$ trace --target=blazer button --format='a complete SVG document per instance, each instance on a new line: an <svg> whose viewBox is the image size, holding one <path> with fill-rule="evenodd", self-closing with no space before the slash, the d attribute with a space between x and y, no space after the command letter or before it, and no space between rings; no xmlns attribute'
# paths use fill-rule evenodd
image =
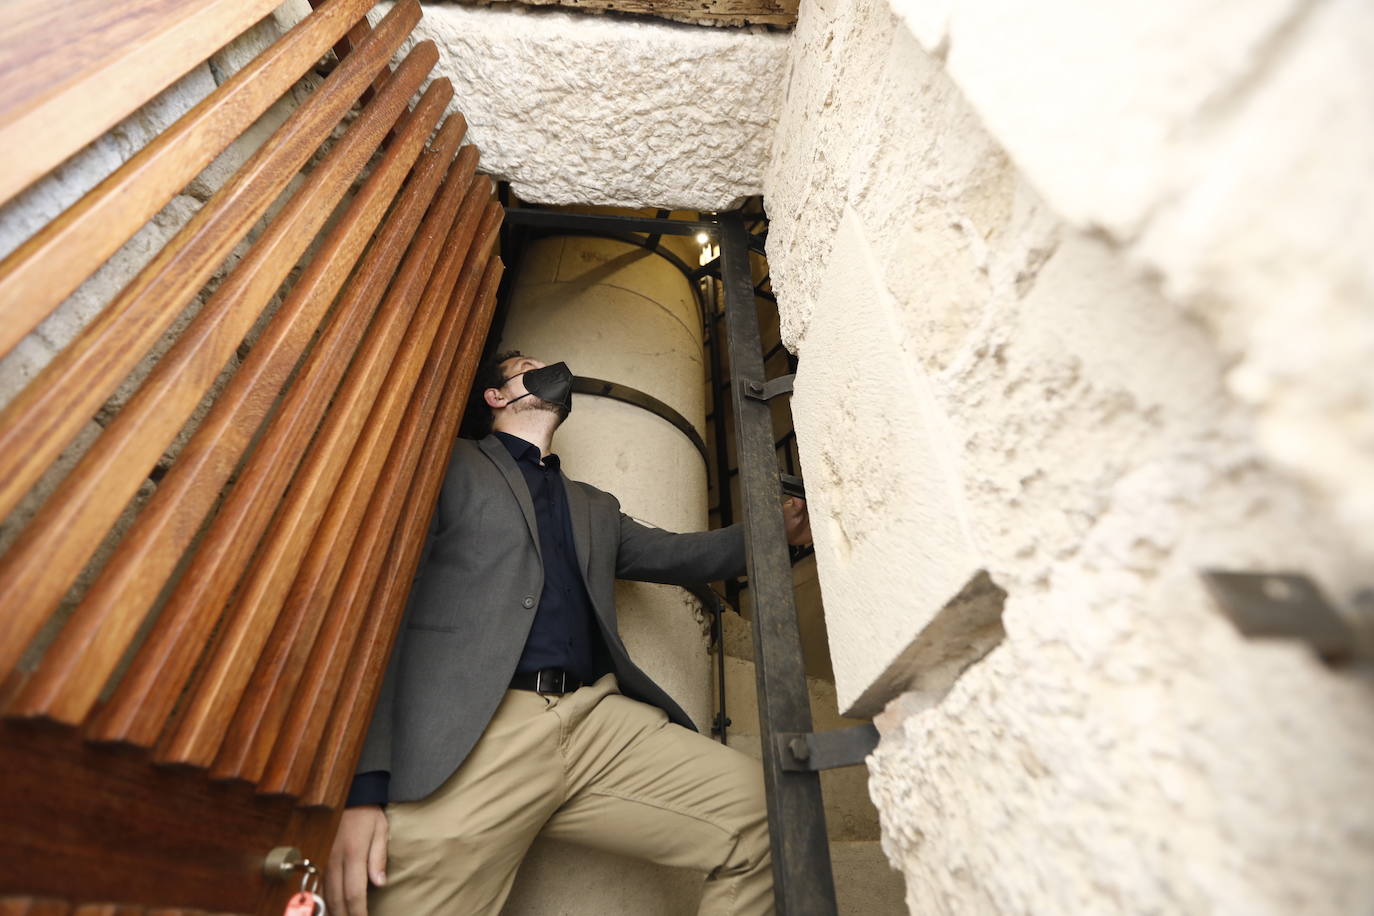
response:
<svg viewBox="0 0 1374 916"><path fill-rule="evenodd" d="M531 596L526 596L523 600L523 606L528 609L534 607L535 603L535 599Z"/></svg>

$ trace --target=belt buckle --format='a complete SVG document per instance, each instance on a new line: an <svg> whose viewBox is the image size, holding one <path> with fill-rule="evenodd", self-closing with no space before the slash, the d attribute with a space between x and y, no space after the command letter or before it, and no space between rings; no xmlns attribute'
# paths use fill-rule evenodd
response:
<svg viewBox="0 0 1374 916"><path fill-rule="evenodd" d="M551 674L556 670L559 676L558 685L555 693L560 696L565 693L566 679L566 672L561 669L540 669L536 674L536 692L542 696L547 692L553 694L555 690L552 684L545 686L544 681L544 676L546 672Z"/></svg>

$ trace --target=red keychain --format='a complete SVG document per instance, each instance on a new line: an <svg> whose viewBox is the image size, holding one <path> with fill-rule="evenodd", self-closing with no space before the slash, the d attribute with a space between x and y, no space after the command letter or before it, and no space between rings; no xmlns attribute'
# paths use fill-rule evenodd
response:
<svg viewBox="0 0 1374 916"><path fill-rule="evenodd" d="M325 910L323 901L318 895L302 891L293 895L288 902L283 916L324 916Z"/></svg>
<svg viewBox="0 0 1374 916"><path fill-rule="evenodd" d="M283 916L326 916L326 904L317 892L319 880L319 869L308 858L289 867L302 871L301 889L288 900Z"/></svg>

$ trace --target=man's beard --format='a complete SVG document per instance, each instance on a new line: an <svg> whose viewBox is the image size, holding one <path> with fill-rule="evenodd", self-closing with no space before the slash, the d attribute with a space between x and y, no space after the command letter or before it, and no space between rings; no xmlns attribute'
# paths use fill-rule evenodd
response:
<svg viewBox="0 0 1374 916"><path fill-rule="evenodd" d="M530 396L511 406L519 412L530 410L553 412L556 416L559 425L569 416L569 409L563 405L547 401L531 393Z"/></svg>

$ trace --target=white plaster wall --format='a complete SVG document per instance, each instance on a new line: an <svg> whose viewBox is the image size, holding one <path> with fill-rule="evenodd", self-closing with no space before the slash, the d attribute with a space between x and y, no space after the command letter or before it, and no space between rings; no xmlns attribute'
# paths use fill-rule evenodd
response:
<svg viewBox="0 0 1374 916"><path fill-rule="evenodd" d="M758 194L771 143L787 47L787 34L763 29L718 29L648 20L600 16L503 4L490 8L428 3L414 35L435 40L442 54L436 72L452 79L455 91L453 106L469 119L469 139L482 150L482 169L510 181L517 196L530 202L712 210L730 208L745 197Z"/></svg>
<svg viewBox="0 0 1374 916"><path fill-rule="evenodd" d="M939 2L897 9L882 0L803 2L766 190L770 264L786 337L801 358L794 405L841 709L857 700L910 648L941 637L928 626L950 596L938 576L981 567L1006 591L1003 641L944 692L889 690L870 780L888 855L905 874L912 913L1368 913L1374 886L1374 687L1366 676L1326 670L1299 646L1245 641L1221 616L1196 575L1201 567L1303 570L1344 603L1374 567L1368 508L1370 295L1356 251L1369 237L1354 212L1369 193L1368 106L1355 107L1347 77L1364 62L1333 35L1360 35L1366 12L1349 4L1106 7ZM1307 193L1316 184L1345 188L1343 199ZM1325 55L1331 67L1305 69L1301 61ZM1188 155L1167 152L1184 134Z"/></svg>

